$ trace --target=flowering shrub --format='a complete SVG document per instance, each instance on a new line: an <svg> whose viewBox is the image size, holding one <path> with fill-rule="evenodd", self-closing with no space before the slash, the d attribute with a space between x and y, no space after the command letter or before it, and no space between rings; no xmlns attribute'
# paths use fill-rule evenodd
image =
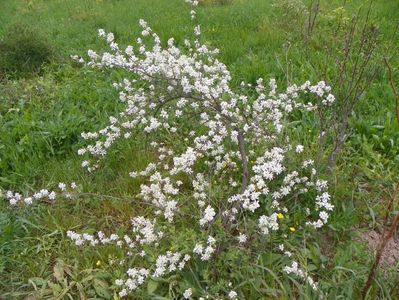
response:
<svg viewBox="0 0 399 300"><path fill-rule="evenodd" d="M120 297L145 295L142 286L149 282L160 282L182 279L174 287L184 299L206 297L232 299L246 298L245 289L241 287L246 278L240 272L239 261L256 268L263 253L275 254L280 259L274 268L281 278L300 280L317 292L318 287L307 268L296 259L292 243L326 224L333 208L327 188L327 182L318 177L313 161L305 156L304 146L290 142L290 119L295 111L310 112L327 108L335 101L330 89L323 81L313 85L308 81L303 84L289 86L282 92L278 91L276 81L271 79L266 86L261 78L254 87L242 82L240 90L231 87L231 76L226 65L217 59L218 49L210 49L200 42L200 24L194 27L194 41L185 40L183 49L176 47L172 37L163 46L160 39L144 21L140 20L142 32L135 45L123 49L115 42L113 34L100 29L99 34L109 45L111 51L100 54L89 49L87 66L103 69L117 69L125 72L126 78L113 86L119 90L119 99L124 105L123 111L109 119L109 125L98 131L81 133L89 143L77 153L83 156L82 166L90 172L97 170L113 145L122 139L142 138L145 133L155 159L142 170L132 170L129 176L142 184L134 199L146 205L142 216L132 216L130 230L121 234L119 229L108 234L101 231L93 234L68 231L67 236L79 247L116 247L123 273L118 273L114 283ZM31 197L8 191L7 197L12 205L30 204L37 200L53 201L58 197L79 197L75 182L68 186L61 182L56 191L42 190ZM77 61L84 62L83 58L75 57ZM187 1L195 6L198 1ZM195 20L195 10L190 15Z"/></svg>

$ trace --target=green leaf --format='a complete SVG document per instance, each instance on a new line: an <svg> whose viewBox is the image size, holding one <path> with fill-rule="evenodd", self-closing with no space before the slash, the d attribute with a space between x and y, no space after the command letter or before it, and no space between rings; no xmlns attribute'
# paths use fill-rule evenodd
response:
<svg viewBox="0 0 399 300"><path fill-rule="evenodd" d="M79 282L78 283L77 281L76 286L79 292L79 296L81 300L86 300L86 296L85 294L83 285Z"/></svg>
<svg viewBox="0 0 399 300"><path fill-rule="evenodd" d="M35 290L38 290L38 287L36 286L46 286L47 284L47 280L46 280L42 278L37 277L33 277L29 279L28 282L29 283L33 286Z"/></svg>
<svg viewBox="0 0 399 300"><path fill-rule="evenodd" d="M64 262L62 260L58 260L53 269L53 274L56 279L58 282L62 282L64 278Z"/></svg>
<svg viewBox="0 0 399 300"><path fill-rule="evenodd" d="M53 295L57 296L62 293L63 289L63 287L61 285L53 283L54 282L49 282L49 286L51 289L53 293Z"/></svg>
<svg viewBox="0 0 399 300"><path fill-rule="evenodd" d="M158 287L159 283L153 280L150 280L147 285L147 290L148 294L151 294L155 292Z"/></svg>
<svg viewBox="0 0 399 300"><path fill-rule="evenodd" d="M94 279L94 281L93 286L97 294L98 295L103 298L106 299L112 299L112 295L109 289L109 285L104 281L98 279Z"/></svg>

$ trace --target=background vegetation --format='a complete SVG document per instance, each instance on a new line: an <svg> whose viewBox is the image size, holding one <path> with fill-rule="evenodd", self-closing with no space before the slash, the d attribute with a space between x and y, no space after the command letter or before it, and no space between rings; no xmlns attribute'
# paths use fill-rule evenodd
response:
<svg viewBox="0 0 399 300"><path fill-rule="evenodd" d="M99 49L104 46L96 36L97 28L103 28L114 33L120 44L128 44L139 34L138 19L144 18L163 40L173 35L178 46L192 30L189 14L190 8L180 0L36 0L2 0L0 5L0 185L2 189L30 191L73 178L82 183L81 190L90 190L100 194L129 196L136 189L125 176L128 171L145 164L149 154L139 150L140 140L131 141L129 147L119 144L100 172L87 177L75 152L81 145L80 132L99 128L106 123L109 114L116 110L117 94L110 86L120 75L116 73L99 73L76 65L68 58L73 54L83 55L88 48ZM303 256L319 268L318 278L330 299L358 299L372 261L372 256L358 236L361 232L380 228L385 211L385 202L399 176L399 127L395 120L395 104L382 58L387 57L393 67L393 79L399 82L398 30L399 2L392 0L373 2L368 24L374 28L376 48L372 55L373 77L359 96L348 120L350 136L346 141L330 180L334 192L333 199L336 209L329 225ZM220 49L220 58L232 71L234 83L238 85L242 80L253 82L259 77L276 79L282 84L325 79L328 83L337 77L337 58L342 58L341 47L345 42L345 33L355 14L363 23L370 5L363 0L321 1L314 28L309 29L310 1L266 0L205 0L199 9L198 16L204 39L210 45ZM9 210L6 202L0 203L0 295L5 299L22 298L41 288L48 297L79 296L109 298L114 294L108 286L110 253L87 250L84 256L66 239L65 232L73 226L81 231L91 231L96 227L126 224L137 207L131 204L97 198L46 206L37 206L18 211ZM399 299L398 266L391 266L378 273L369 298ZM308 120L303 127L296 128L294 138L317 152L313 120ZM332 91L337 95L346 92L337 84ZM248 271L249 276L262 281L262 276ZM397 203L392 213L397 213Z"/></svg>

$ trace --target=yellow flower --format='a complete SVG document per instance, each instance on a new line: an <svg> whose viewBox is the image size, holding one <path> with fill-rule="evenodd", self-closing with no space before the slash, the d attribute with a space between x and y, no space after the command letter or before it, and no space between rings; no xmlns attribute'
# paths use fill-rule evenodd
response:
<svg viewBox="0 0 399 300"><path fill-rule="evenodd" d="M279 220L280 218L280 220L284 218L284 215L282 213L278 213L277 216Z"/></svg>
<svg viewBox="0 0 399 300"><path fill-rule="evenodd" d="M295 232L296 231L295 227L291 227L288 229L292 232Z"/></svg>
<svg viewBox="0 0 399 300"><path fill-rule="evenodd" d="M99 260L96 262L96 266L99 267L101 266L101 261Z"/></svg>

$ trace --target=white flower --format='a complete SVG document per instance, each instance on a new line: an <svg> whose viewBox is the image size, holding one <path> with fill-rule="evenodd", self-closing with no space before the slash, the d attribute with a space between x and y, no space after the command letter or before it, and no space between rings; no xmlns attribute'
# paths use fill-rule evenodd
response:
<svg viewBox="0 0 399 300"><path fill-rule="evenodd" d="M190 288L188 289L186 289L183 294L183 296L185 299L189 299L192 295L192 289Z"/></svg>
<svg viewBox="0 0 399 300"><path fill-rule="evenodd" d="M199 34L200 36L201 32L200 25L197 25L194 29L194 34L198 36Z"/></svg>
<svg viewBox="0 0 399 300"><path fill-rule="evenodd" d="M120 286L124 284L122 283L124 283L122 279L116 279L115 281L115 285Z"/></svg>
<svg viewBox="0 0 399 300"><path fill-rule="evenodd" d="M232 290L231 290L228 295L229 299L237 299L238 294L236 292Z"/></svg>
<svg viewBox="0 0 399 300"><path fill-rule="evenodd" d="M33 200L32 197L28 197L24 199L25 204L29 205L32 204L33 201L31 200Z"/></svg>
<svg viewBox="0 0 399 300"><path fill-rule="evenodd" d="M304 146L302 145L297 145L296 147L296 151L295 149L296 153L300 153L303 152L304 148Z"/></svg>
<svg viewBox="0 0 399 300"><path fill-rule="evenodd" d="M119 293L120 298L121 297L123 297L127 296L127 290L126 289L122 289Z"/></svg>
<svg viewBox="0 0 399 300"><path fill-rule="evenodd" d="M58 184L58 186L61 191L65 191L66 187L66 184L61 182Z"/></svg>
<svg viewBox="0 0 399 300"><path fill-rule="evenodd" d="M215 210L209 205L208 205L204 212L203 218L201 218L199 222L200 224L200 226L204 226L206 223L210 223L214 218L216 214Z"/></svg>
<svg viewBox="0 0 399 300"><path fill-rule="evenodd" d="M247 239L247 236L244 234L240 233L238 237L238 240L240 244L242 244L246 243Z"/></svg>
<svg viewBox="0 0 399 300"><path fill-rule="evenodd" d="M185 2L193 6L197 6L199 2L198 0L185 0Z"/></svg>
<svg viewBox="0 0 399 300"><path fill-rule="evenodd" d="M56 194L53 190L49 195L48 193L48 198L51 200L55 200L56 196Z"/></svg>
<svg viewBox="0 0 399 300"><path fill-rule="evenodd" d="M259 219L259 227L262 233L265 235L269 234L269 230L276 230L280 227L279 226L277 222L277 213L273 213L270 217L262 215Z"/></svg>
<svg viewBox="0 0 399 300"><path fill-rule="evenodd" d="M209 236L207 240L207 247L204 247L201 243L197 243L192 251L196 254L201 256L201 260L205 261L209 260L212 254L214 253L215 249L214 247L213 247L216 241L212 236Z"/></svg>

